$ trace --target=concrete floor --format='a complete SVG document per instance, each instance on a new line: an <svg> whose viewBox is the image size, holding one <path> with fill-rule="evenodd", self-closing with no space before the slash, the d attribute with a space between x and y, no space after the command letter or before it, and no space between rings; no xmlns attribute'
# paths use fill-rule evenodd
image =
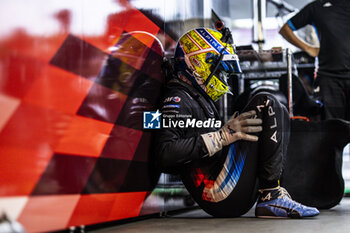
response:
<svg viewBox="0 0 350 233"><path fill-rule="evenodd" d="M343 198L342 202L338 205L330 210L322 210L319 216L312 218L295 220L293 219L259 219L254 217L254 208L245 215L239 218L213 218L199 209L189 211L184 213L161 218L154 218L123 224L116 226L93 231L97 233L110 233L121 232L125 233L146 232L164 232L168 233L175 232L198 232L202 233L209 232L221 232L248 233L252 232L263 233L308 233L312 232L323 233L350 233L350 198Z"/></svg>

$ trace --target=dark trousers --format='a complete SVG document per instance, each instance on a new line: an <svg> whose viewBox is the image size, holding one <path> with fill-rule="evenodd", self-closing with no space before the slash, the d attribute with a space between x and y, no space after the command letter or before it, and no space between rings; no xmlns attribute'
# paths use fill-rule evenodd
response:
<svg viewBox="0 0 350 233"><path fill-rule="evenodd" d="M340 118L345 120L350 121L350 78L339 78L331 77L323 75L318 75L315 84L315 96L319 98L324 104L324 109L321 117L324 120L335 118Z"/></svg>
<svg viewBox="0 0 350 233"><path fill-rule="evenodd" d="M240 140L224 148L224 152L221 157L216 158L213 156L205 163L196 164L190 168L190 170L182 174L182 180L188 190L200 207L208 213L216 217L236 217L244 214L253 206L257 198L258 188L272 188L277 186L281 173L283 164L283 160L289 140L289 131L290 123L288 113L285 107L281 105L275 97L267 93L260 93L252 98L244 110L244 112L255 109L257 116L263 120L263 131L258 134L259 138L258 142L251 142ZM225 198L218 200L208 198L208 190L212 190L212 195L225 196Z"/></svg>

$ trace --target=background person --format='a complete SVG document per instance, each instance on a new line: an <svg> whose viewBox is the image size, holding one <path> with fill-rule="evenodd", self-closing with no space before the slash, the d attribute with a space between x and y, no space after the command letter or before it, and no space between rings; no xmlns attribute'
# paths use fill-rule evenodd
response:
<svg viewBox="0 0 350 233"><path fill-rule="evenodd" d="M341 118L350 121L350 29L350 0L316 0L307 5L298 13L284 24L279 33L289 42L308 53L309 55L314 57L318 56L319 66L317 70L317 75L314 92L316 96L320 98L324 105L323 119L336 118ZM293 31L300 29L307 25L311 25L315 26L320 42L320 47L318 48L307 43L295 35Z"/></svg>

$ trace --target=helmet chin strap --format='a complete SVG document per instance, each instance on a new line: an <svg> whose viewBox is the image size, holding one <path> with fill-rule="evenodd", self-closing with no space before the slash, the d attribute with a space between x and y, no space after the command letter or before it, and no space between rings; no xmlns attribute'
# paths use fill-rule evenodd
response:
<svg viewBox="0 0 350 233"><path fill-rule="evenodd" d="M207 87L207 86L212 78L214 74L217 70L219 66L222 61L224 56L224 52L227 47L227 43L224 48L222 50L220 54L219 60L218 61L210 75L208 77L205 81L204 83L206 87Z"/></svg>

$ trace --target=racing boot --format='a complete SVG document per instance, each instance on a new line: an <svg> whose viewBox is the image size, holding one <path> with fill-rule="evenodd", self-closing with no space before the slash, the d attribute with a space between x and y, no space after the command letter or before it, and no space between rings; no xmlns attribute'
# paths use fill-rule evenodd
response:
<svg viewBox="0 0 350 233"><path fill-rule="evenodd" d="M272 189L267 189L259 190L260 194L256 207L255 212L256 217L263 218L297 218L310 217L318 215L319 211L315 208L306 206L294 201L285 189L279 186Z"/></svg>

